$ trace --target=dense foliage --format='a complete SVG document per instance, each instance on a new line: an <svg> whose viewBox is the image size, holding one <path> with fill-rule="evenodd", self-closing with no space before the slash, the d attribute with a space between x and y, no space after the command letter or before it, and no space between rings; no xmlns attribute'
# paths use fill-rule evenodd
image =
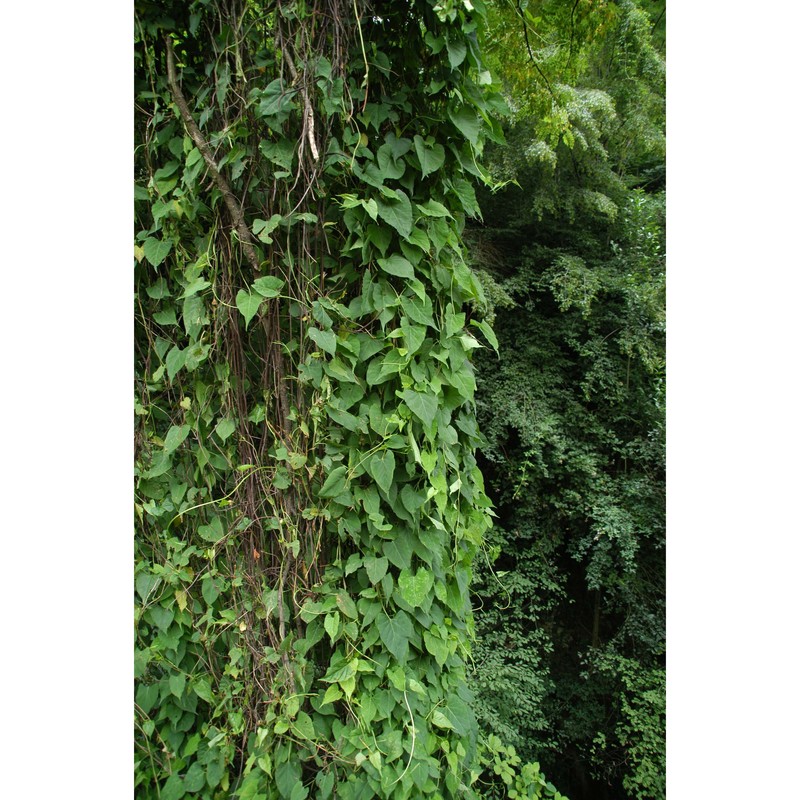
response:
<svg viewBox="0 0 800 800"><path fill-rule="evenodd" d="M472 563L489 523L489 503L477 463L472 351L497 341L476 310L484 297L462 254L464 217L479 212L469 176L483 178L478 163L485 137L501 139L493 114L502 105L481 60L477 35L486 12L477 0L385 2L153 2L137 4L136 163L136 778L137 796L176 800L187 795L209 798L456 798L514 783L529 796L559 796L538 770L492 739L481 752L464 671L474 627L469 596Z"/></svg>
<svg viewBox="0 0 800 800"><path fill-rule="evenodd" d="M573 797L658 798L664 795L664 689L663 528L664 266L663 3L601 0L484 3L479 0L202 0L163 2L136 3L136 355L135 777L137 798L272 798L562 797L543 771Z"/></svg>
<svg viewBox="0 0 800 800"><path fill-rule="evenodd" d="M490 65L501 76L514 113L506 129L507 146L493 149L487 162L498 177L516 182L495 195L480 197L485 220L468 231L473 263L482 270L487 306L500 342L500 358L483 354L477 359L479 420L486 437L484 473L500 519L488 537L498 561L481 571L475 587L481 602L474 672L479 722L529 758L536 758L570 797L659 798L665 793L664 690L664 78L662 46L663 5L632 2L579 2L529 2L495 7L488 31Z"/></svg>

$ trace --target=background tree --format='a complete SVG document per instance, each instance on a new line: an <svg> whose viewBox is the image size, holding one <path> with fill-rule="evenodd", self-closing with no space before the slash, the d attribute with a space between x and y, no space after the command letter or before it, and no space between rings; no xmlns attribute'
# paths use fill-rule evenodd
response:
<svg viewBox="0 0 800 800"><path fill-rule="evenodd" d="M468 229L473 263L479 268L500 344L500 356L478 355L479 419L487 439L483 467L499 518L488 539L498 560L475 583L483 605L477 615L478 642L474 652L479 721L529 758L536 758L571 797L664 797L664 131L663 4L579 2L501 3L492 7L486 47L491 68L501 75L513 114L506 128L507 146L492 148L488 162L497 179L516 182L496 194L480 193L484 222Z"/></svg>

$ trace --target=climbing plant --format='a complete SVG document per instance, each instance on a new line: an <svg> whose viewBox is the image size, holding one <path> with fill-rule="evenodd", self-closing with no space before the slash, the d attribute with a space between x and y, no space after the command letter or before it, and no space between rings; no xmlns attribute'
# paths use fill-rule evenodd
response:
<svg viewBox="0 0 800 800"><path fill-rule="evenodd" d="M136 614L136 787L140 797L343 798L462 797L474 793L481 766L464 667L473 633L469 594L472 563L489 523L490 507L476 463L473 350L497 344L492 330L476 312L482 289L464 261L461 236L466 217L479 214L472 181L484 179L479 162L485 138L499 140L501 102L480 56L477 36L486 13L481 0L213 2L140 3L136 5Z"/></svg>

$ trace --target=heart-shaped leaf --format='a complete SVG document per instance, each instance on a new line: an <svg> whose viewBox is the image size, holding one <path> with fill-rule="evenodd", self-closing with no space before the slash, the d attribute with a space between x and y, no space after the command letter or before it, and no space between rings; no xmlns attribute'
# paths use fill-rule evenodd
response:
<svg viewBox="0 0 800 800"><path fill-rule="evenodd" d="M377 201L379 217L393 227L402 237L407 238L410 236L413 222L411 203L408 197L400 190L395 190L395 197L389 197Z"/></svg>
<svg viewBox="0 0 800 800"><path fill-rule="evenodd" d="M381 269L388 273L399 277L410 278L414 278L414 269L410 262L405 258L397 254L393 254L387 258L382 258L377 260Z"/></svg>
<svg viewBox="0 0 800 800"><path fill-rule="evenodd" d="M283 280L274 276L265 276L255 280L253 284L253 289L260 295L265 298L273 298L278 297L285 283Z"/></svg>
<svg viewBox="0 0 800 800"><path fill-rule="evenodd" d="M402 598L411 606L415 608L425 605L430 601L431 593L434 581L433 574L423 566L414 574L409 570L402 570L399 577L398 584Z"/></svg>
<svg viewBox="0 0 800 800"><path fill-rule="evenodd" d="M377 624L380 637L387 648L397 660L401 664L405 662L408 654L410 640L414 632L413 625L408 615L400 609L393 618L381 612L377 619Z"/></svg>
<svg viewBox="0 0 800 800"><path fill-rule="evenodd" d="M237 293L236 300L236 305L244 317L246 330L251 321L258 311L260 306L264 299L260 294L251 294L245 290L241 290Z"/></svg>
<svg viewBox="0 0 800 800"><path fill-rule="evenodd" d="M445 151L443 145L437 143L433 144L428 144L421 136L417 135L414 138L414 144L416 153L421 165L423 178L441 168L445 161ZM428 138L432 142L432 137Z"/></svg>
<svg viewBox="0 0 800 800"><path fill-rule="evenodd" d="M155 267L159 266L170 252L172 248L172 242L154 238L149 236L145 241L143 247L144 256L151 265Z"/></svg>
<svg viewBox="0 0 800 800"><path fill-rule="evenodd" d="M423 421L427 427L430 427L435 417L438 407L438 402L435 395L418 392L407 388L402 395L403 399L413 413Z"/></svg>
<svg viewBox="0 0 800 800"><path fill-rule="evenodd" d="M455 112L449 110L448 114L452 122L471 144L477 145L480 127L480 123L476 112L465 106Z"/></svg>
<svg viewBox="0 0 800 800"><path fill-rule="evenodd" d="M309 337L323 350L331 355L335 355L336 351L336 334L332 331L325 331L314 328L309 328L308 333Z"/></svg>
<svg viewBox="0 0 800 800"><path fill-rule="evenodd" d="M330 472L319 492L320 497L335 497L342 493L346 488L346 466L339 466Z"/></svg>
<svg viewBox="0 0 800 800"><path fill-rule="evenodd" d="M191 429L189 425L182 425L180 426L171 426L164 440L164 452L169 453L173 452L187 437Z"/></svg>
<svg viewBox="0 0 800 800"><path fill-rule="evenodd" d="M368 470L379 486L384 492L388 493L392 483L395 469L395 458L394 453L390 450L386 450L374 454L369 461Z"/></svg>

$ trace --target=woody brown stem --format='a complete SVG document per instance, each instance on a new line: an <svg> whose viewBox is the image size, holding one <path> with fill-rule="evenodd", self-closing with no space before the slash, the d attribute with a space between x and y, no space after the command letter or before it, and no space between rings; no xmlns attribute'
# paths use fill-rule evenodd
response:
<svg viewBox="0 0 800 800"><path fill-rule="evenodd" d="M256 275L260 274L259 260L254 247L253 237L246 223L240 206L227 181L221 173L215 161L209 145L194 120L184 96L177 81L174 59L174 53L171 39L166 37L167 80L170 90L188 132L204 159L214 182L220 191L232 219L246 257Z"/></svg>

